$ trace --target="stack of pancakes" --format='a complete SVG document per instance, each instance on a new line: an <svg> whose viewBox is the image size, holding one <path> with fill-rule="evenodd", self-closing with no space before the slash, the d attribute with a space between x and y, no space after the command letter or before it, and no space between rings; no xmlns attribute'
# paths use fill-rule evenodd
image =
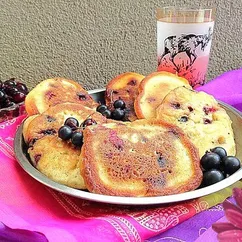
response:
<svg viewBox="0 0 242 242"><path fill-rule="evenodd" d="M81 85L76 82L62 78L49 79L41 82L26 97L25 105L29 116L24 123L23 135L28 148L28 152L33 165L41 172L51 179L62 184L79 189L86 189L94 193L117 196L153 196L175 194L193 190L201 185L202 177L202 171L200 165L200 158L206 151L217 146L225 147L229 155L235 155L235 146L233 132L230 119L226 112L211 95L201 92L195 92L189 85L187 80L166 72L157 72L145 77L137 73L128 72L120 75L111 80L106 87L105 100L108 107L112 110L114 101L121 99L126 103L126 122L107 119L95 110L98 105ZM75 147L71 142L61 140L58 136L58 131L68 117L74 117L81 123L88 118L94 119L97 124L86 127L83 131L84 138L82 147Z"/></svg>

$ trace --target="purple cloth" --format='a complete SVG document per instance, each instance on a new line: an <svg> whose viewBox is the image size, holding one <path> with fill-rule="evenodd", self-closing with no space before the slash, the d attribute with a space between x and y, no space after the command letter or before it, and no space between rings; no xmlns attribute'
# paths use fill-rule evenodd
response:
<svg viewBox="0 0 242 242"><path fill-rule="evenodd" d="M203 91L207 93L212 95L219 100L231 105L232 106L241 111L242 111L242 67L241 69L230 71L225 73L220 76L209 82L205 85L198 88L196 89L199 91Z"/></svg>
<svg viewBox="0 0 242 242"><path fill-rule="evenodd" d="M149 239L149 242L164 242L179 241L194 242L198 238L210 228L213 223L220 219L224 216L224 212L221 205L216 205L218 206L213 207L206 211L200 213L187 220L173 228L159 235L154 237L151 239ZM212 241L210 240L203 240L206 241ZM216 235L215 231L214 234Z"/></svg>
<svg viewBox="0 0 242 242"><path fill-rule="evenodd" d="M213 231L211 227L213 223L217 222L219 220L223 219L224 222L226 219L224 216L224 212L223 208L221 204L219 204L207 210L196 215L180 224L173 228L161 234L149 239L149 242L164 242L179 241L194 242L194 241L198 242L207 242L207 241L211 242L216 241L217 233ZM229 202L235 203L234 198L229 198ZM205 239L202 241L201 238ZM213 238L213 240L210 239Z"/></svg>
<svg viewBox="0 0 242 242"><path fill-rule="evenodd" d="M206 211L200 213L196 215L188 220L165 232L148 240L148 241L153 242L159 242L184 241L188 242L217 241L216 236L217 234L211 228L212 224L219 220L225 220L224 213L220 204ZM218 100L222 101L232 106L242 112L242 67L241 69L230 71L223 74L219 76L205 85L198 88L196 90L205 92L214 96ZM230 199L231 201L234 199Z"/></svg>
<svg viewBox="0 0 242 242"><path fill-rule="evenodd" d="M210 241L208 242L218 241L217 238L217 234L212 228L211 226L209 229L200 236L198 238L195 242L203 242ZM224 215L222 218L215 222L228 222L228 221Z"/></svg>

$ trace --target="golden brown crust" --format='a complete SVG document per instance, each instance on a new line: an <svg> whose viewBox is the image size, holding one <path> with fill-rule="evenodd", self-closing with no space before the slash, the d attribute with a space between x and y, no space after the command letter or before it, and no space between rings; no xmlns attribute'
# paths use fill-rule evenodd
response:
<svg viewBox="0 0 242 242"><path fill-rule="evenodd" d="M38 114L34 115L28 117L24 120L23 127L23 136L26 144L28 139L29 135L28 133L29 131L29 125L32 121L32 120L38 116L40 115Z"/></svg>
<svg viewBox="0 0 242 242"><path fill-rule="evenodd" d="M179 86L185 86L191 88L188 81L183 78L168 72L162 71L160 72L156 72L152 73L144 78L141 82L138 89L139 93L135 100L134 105L135 112L138 118L141 119L145 118L148 119L155 117L155 110L162 101L165 96L172 90Z"/></svg>
<svg viewBox="0 0 242 242"><path fill-rule="evenodd" d="M46 136L41 139L37 140L33 146L28 149L28 153L33 164L37 169L49 178L61 184L67 185L67 186L79 189L86 189L82 176L80 174L79 168L81 160L79 158L82 149L74 147L70 142L63 141L56 136Z"/></svg>
<svg viewBox="0 0 242 242"><path fill-rule="evenodd" d="M110 108L108 109L113 110L113 104L115 100L122 99L126 104L126 110L128 111L126 114L126 120L133 121L137 119L134 109L134 101L136 97L138 94L138 87L140 83L144 78L145 76L132 72L127 72L122 74L121 74L116 77L109 82L106 87L105 97L106 105Z"/></svg>
<svg viewBox="0 0 242 242"><path fill-rule="evenodd" d="M99 125L88 128L84 131L84 144L82 148L81 159L82 159L81 172L88 190L94 193L117 196L151 196L166 195L180 193L196 189L200 185L202 178L202 172L200 168L200 161L198 151L195 147L178 127L158 120L138 120L131 123L120 123Z"/></svg>
<svg viewBox="0 0 242 242"><path fill-rule="evenodd" d="M35 114L42 113L50 107L60 103L69 102L82 104L85 106L92 108L98 105L87 92L87 91L83 89L81 85L74 81L63 78L53 78L45 80L38 84L35 88L30 91L25 100L25 107L27 112L29 116Z"/></svg>
<svg viewBox="0 0 242 242"><path fill-rule="evenodd" d="M29 123L28 124L24 135L25 141L28 145L32 145L36 140L41 138L47 135L57 135L59 128L64 124L65 120L69 117L74 117L78 120L80 124L87 118L93 118L97 123L101 123L106 122L106 118L99 113L94 110L96 109L91 109L80 104L74 103L61 103L51 107L44 112L28 122L29 118L25 121Z"/></svg>

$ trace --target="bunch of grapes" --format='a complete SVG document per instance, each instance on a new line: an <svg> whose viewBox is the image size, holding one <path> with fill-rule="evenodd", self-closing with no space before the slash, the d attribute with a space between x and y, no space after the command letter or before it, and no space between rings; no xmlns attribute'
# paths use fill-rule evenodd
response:
<svg viewBox="0 0 242 242"><path fill-rule="evenodd" d="M25 113L25 109L23 104L22 106L22 104L25 99L25 98L28 93L28 89L26 85L19 80L14 78L4 81L0 81L0 122L2 122Z"/></svg>
<svg viewBox="0 0 242 242"><path fill-rule="evenodd" d="M6 108L22 102L24 101L26 96L28 92L28 90L27 86L20 81L14 78L11 78L11 79L4 81L0 81L0 108Z"/></svg>

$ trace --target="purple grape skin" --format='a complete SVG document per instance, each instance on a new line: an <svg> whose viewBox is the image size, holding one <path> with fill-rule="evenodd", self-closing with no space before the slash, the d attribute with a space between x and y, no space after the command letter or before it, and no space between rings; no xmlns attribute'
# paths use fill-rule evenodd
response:
<svg viewBox="0 0 242 242"><path fill-rule="evenodd" d="M7 86L3 88L5 89L4 90L6 93L7 94L10 96L12 96L17 92L19 91L16 87L12 86Z"/></svg>
<svg viewBox="0 0 242 242"><path fill-rule="evenodd" d="M16 86L17 85L17 81L16 83L15 78L11 78L8 80L4 81L4 86Z"/></svg>
<svg viewBox="0 0 242 242"><path fill-rule="evenodd" d="M0 102L4 102L7 98L6 93L2 90L0 90Z"/></svg>
<svg viewBox="0 0 242 242"><path fill-rule="evenodd" d="M7 99L1 104L2 108L12 107L10 106L12 106L16 104L8 99Z"/></svg>
<svg viewBox="0 0 242 242"><path fill-rule="evenodd" d="M20 82L18 82L16 86L16 88L19 89L17 90L26 94L28 93L28 89L26 85Z"/></svg>
<svg viewBox="0 0 242 242"><path fill-rule="evenodd" d="M12 95L13 100L15 103L19 103L24 101L26 96L25 94L20 92L17 92Z"/></svg>

